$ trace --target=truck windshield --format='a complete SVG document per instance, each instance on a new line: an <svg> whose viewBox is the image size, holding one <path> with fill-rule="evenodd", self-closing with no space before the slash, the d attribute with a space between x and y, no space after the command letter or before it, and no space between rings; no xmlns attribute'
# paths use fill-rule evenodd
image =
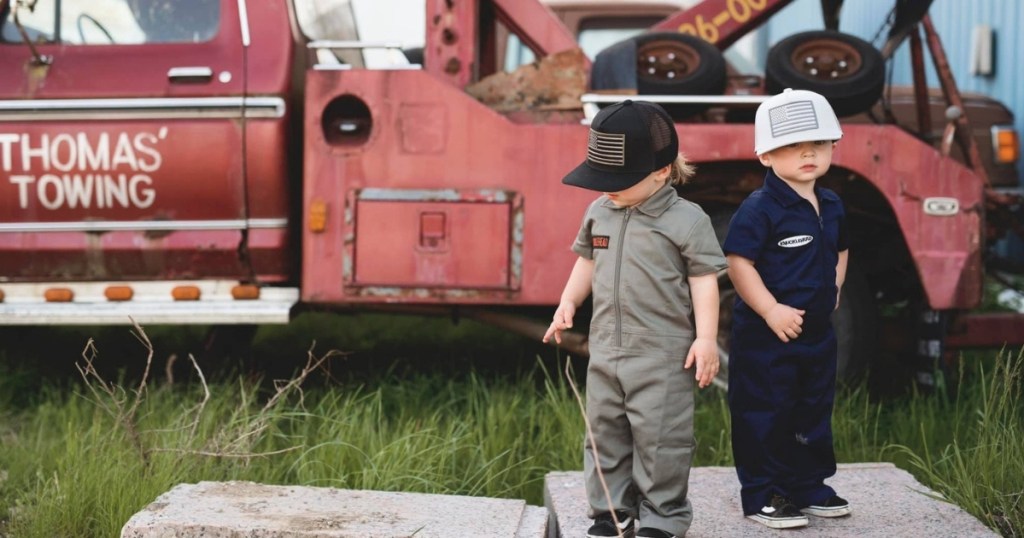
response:
<svg viewBox="0 0 1024 538"><path fill-rule="evenodd" d="M607 19L603 18L587 20L583 23L576 40L586 56L593 60L599 52L609 46L647 31L649 27L658 22L660 18L621 17ZM504 70L511 72L520 66L536 61L535 54L514 34L509 34L506 47ZM731 47L723 53L727 60L738 72L749 75L762 74L764 70L749 59L738 47Z"/></svg>
<svg viewBox="0 0 1024 538"><path fill-rule="evenodd" d="M621 18L617 19L600 19L588 21L582 26L577 37L577 41L586 56L593 60L600 51L611 45L634 36L648 29L648 27L657 22L658 18ZM536 60L534 53L514 34L510 34L506 45L505 70L511 71L522 65L528 64Z"/></svg>
<svg viewBox="0 0 1024 538"><path fill-rule="evenodd" d="M200 42L209 40L217 33L220 17L219 0L61 0L39 0L33 10L18 8L18 16L32 42L86 45ZM7 43L20 43L22 39L13 22L13 10L0 21L0 40Z"/></svg>

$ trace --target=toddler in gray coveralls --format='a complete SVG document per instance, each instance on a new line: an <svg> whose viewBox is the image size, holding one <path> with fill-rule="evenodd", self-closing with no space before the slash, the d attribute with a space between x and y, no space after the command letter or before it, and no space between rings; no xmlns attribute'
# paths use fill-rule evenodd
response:
<svg viewBox="0 0 1024 538"><path fill-rule="evenodd" d="M694 385L707 387L718 372L717 329L719 307L717 274L726 264L708 217L700 207L679 197L672 185L686 181L693 171L679 155L677 134L670 116L656 103L626 101L602 109L591 124L586 161L563 178L563 183L604 193L588 207L572 250L579 255L544 340L561 342L561 332L571 327L576 308L593 293L586 411L595 442L588 435L584 444L584 469L590 516L596 520L586 535L591 538L616 536L667 538L685 535L693 518L686 485L694 447L693 430ZM605 495L601 476L611 496ZM683 371L695 366L695 374Z"/></svg>

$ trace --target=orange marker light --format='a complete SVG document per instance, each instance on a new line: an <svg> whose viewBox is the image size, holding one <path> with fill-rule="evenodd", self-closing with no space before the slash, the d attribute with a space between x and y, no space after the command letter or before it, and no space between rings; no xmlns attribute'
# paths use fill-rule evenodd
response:
<svg viewBox="0 0 1024 538"><path fill-rule="evenodd" d="M327 212L327 204L322 200L317 199L312 201L309 206L308 227L311 232L317 233L321 233L326 230Z"/></svg>
<svg viewBox="0 0 1024 538"><path fill-rule="evenodd" d="M199 300L201 294L200 289L196 286L178 286L172 289L172 296L175 301L194 301Z"/></svg>
<svg viewBox="0 0 1024 538"><path fill-rule="evenodd" d="M232 288L231 293L233 298L237 300L252 300L259 299L260 295L260 289L258 286L249 284L250 285L237 285Z"/></svg>
<svg viewBox="0 0 1024 538"><path fill-rule="evenodd" d="M70 302L74 299L74 294L72 290L68 288L50 288L45 291L44 297L47 302Z"/></svg>
<svg viewBox="0 0 1024 538"><path fill-rule="evenodd" d="M3 302L4 300L4 293L1 289L0 291L0 302Z"/></svg>
<svg viewBox="0 0 1024 538"><path fill-rule="evenodd" d="M110 301L127 301L132 299L133 295L133 289L128 286L108 286L104 292L105 297Z"/></svg>
<svg viewBox="0 0 1024 538"><path fill-rule="evenodd" d="M1019 141L1017 131L1011 127L1001 126L992 126L992 133L993 147L996 161L1003 164L1008 164L1015 163L1020 156Z"/></svg>

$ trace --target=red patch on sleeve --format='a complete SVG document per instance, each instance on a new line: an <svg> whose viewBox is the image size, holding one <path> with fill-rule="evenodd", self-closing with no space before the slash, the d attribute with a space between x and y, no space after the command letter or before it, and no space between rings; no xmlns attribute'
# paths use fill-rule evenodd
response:
<svg viewBox="0 0 1024 538"><path fill-rule="evenodd" d="M609 236L592 236L592 248L597 249L607 249L609 246Z"/></svg>

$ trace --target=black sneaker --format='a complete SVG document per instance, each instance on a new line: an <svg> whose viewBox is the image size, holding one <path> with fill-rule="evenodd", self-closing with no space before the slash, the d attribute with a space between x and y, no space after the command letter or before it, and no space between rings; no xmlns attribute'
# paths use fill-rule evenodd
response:
<svg viewBox="0 0 1024 538"><path fill-rule="evenodd" d="M597 515L595 519L595 523L588 529L587 538L598 538L615 537L632 538L634 535L634 518L624 511L615 511L619 524L617 528L610 512L605 512Z"/></svg>
<svg viewBox="0 0 1024 538"><path fill-rule="evenodd" d="M762 508L759 512L747 516L747 517L768 527L777 529L801 527L807 526L809 522L808 518L797 509L788 498L775 494L772 497L769 505Z"/></svg>
<svg viewBox="0 0 1024 538"><path fill-rule="evenodd" d="M648 527L642 527L636 534L636 538L677 538L676 536L669 532L654 528Z"/></svg>
<svg viewBox="0 0 1024 538"><path fill-rule="evenodd" d="M851 509L848 501L834 494L833 496L820 505L811 505L801 509L801 513L812 515L819 517L832 518L845 516L851 514Z"/></svg>

